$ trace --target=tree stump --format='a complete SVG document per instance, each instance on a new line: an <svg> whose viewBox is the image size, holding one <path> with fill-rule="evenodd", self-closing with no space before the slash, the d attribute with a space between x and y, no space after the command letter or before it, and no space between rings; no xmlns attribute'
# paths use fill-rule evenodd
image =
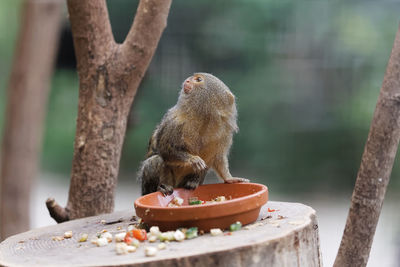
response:
<svg viewBox="0 0 400 267"><path fill-rule="evenodd" d="M322 266L322 262L319 244L318 226L315 211L310 207L297 203L275 202L269 202L262 207L258 220L255 223L245 226L239 231L234 232L230 235L216 236L205 234L197 238L180 242L170 242L165 250L158 251L157 255L152 257L145 257L144 246L157 246L157 243L146 243L141 245L136 252L118 256L115 251L115 241L103 247L99 247L89 242L97 233L105 229L114 234L124 230L137 219L133 211L129 210L80 219L33 230L10 237L0 244L0 265L11 266L60 266L64 265L73 266ZM51 237L62 236L67 231L73 231L72 238L56 241ZM90 236L86 242L78 242L82 233L86 233Z"/></svg>

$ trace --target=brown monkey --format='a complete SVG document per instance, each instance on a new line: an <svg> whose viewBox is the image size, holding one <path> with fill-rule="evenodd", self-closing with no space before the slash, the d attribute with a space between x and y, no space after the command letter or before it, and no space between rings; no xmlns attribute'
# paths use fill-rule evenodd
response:
<svg viewBox="0 0 400 267"><path fill-rule="evenodd" d="M229 171L227 158L232 142L233 133L238 131L237 122L237 112L234 96L226 85L216 77L207 73L196 73L184 81L177 104L166 112L161 122L156 128L150 140L146 159L142 164L137 177L142 183L142 195L157 191L170 195L175 187L182 187L188 189L194 189L203 182L208 169L212 168L226 183L248 182L247 179L232 177Z"/></svg>

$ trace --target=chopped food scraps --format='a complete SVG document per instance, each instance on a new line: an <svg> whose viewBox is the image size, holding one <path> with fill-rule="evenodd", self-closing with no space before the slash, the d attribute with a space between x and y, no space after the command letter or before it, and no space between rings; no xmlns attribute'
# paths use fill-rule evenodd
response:
<svg viewBox="0 0 400 267"><path fill-rule="evenodd" d="M71 238L73 234L72 231L66 231L64 234L64 238Z"/></svg>
<svg viewBox="0 0 400 267"><path fill-rule="evenodd" d="M150 234L156 236L157 236L161 233L158 226L152 226L150 229Z"/></svg>
<svg viewBox="0 0 400 267"><path fill-rule="evenodd" d="M88 234L84 233L83 233L80 238L78 242L86 242L88 238Z"/></svg>
<svg viewBox="0 0 400 267"><path fill-rule="evenodd" d="M111 233L107 232L105 232L101 234L102 239L103 238L106 238L108 242L112 242L113 237Z"/></svg>
<svg viewBox="0 0 400 267"><path fill-rule="evenodd" d="M137 251L141 244L148 241L148 244L154 243L154 246L144 246L144 254L149 257L154 256L160 251L166 249L169 242L174 241L181 242L195 238L205 233L201 229L201 231L196 227L184 228L180 228L174 231L161 232L158 226L154 226L150 227L149 232L131 225L127 226L127 231L117 231L122 229L122 227L117 228L117 230L114 234L108 230L104 229L96 233L91 240L91 243L99 247L103 247L114 241L116 246L114 247L116 255L125 255ZM242 223L238 221L230 225L228 232L218 228L210 229L210 235L217 236L232 235L234 231L239 231L242 227ZM67 238L72 238L72 231L66 231L63 236L52 236L53 240L61 241ZM77 242L86 242L89 236L86 232L78 235ZM217 201L225 201L221 198Z"/></svg>
<svg viewBox="0 0 400 267"><path fill-rule="evenodd" d="M182 206L182 205L184 201L182 198L175 196L172 200L168 205L168 207L177 207Z"/></svg>
<svg viewBox="0 0 400 267"><path fill-rule="evenodd" d="M154 247L148 246L149 247L145 247L145 255L149 257L154 256L156 255L158 250L156 249L158 248Z"/></svg>
<svg viewBox="0 0 400 267"><path fill-rule="evenodd" d="M166 243L164 242L159 244L158 244L157 248L160 250L166 249Z"/></svg>
<svg viewBox="0 0 400 267"><path fill-rule="evenodd" d="M196 197L190 197L188 201L189 205L197 205L202 204L205 202L201 200L200 200Z"/></svg>
<svg viewBox="0 0 400 267"><path fill-rule="evenodd" d="M96 245L100 247L103 246L105 246L110 242L106 239L108 238L102 237L98 238L97 239L95 242Z"/></svg>
<svg viewBox="0 0 400 267"><path fill-rule="evenodd" d="M277 209L268 208L268 212L271 212L280 211Z"/></svg>
<svg viewBox="0 0 400 267"><path fill-rule="evenodd" d="M187 229L185 233L186 239L191 239L197 237L198 237L198 228L196 227L192 227L188 229Z"/></svg>
<svg viewBox="0 0 400 267"><path fill-rule="evenodd" d="M224 196L219 196L215 198L214 201L217 202L221 202L226 201L226 197Z"/></svg>
<svg viewBox="0 0 400 267"><path fill-rule="evenodd" d="M53 236L52 239L54 241L61 241L65 239L64 236Z"/></svg>
<svg viewBox="0 0 400 267"><path fill-rule="evenodd" d="M148 239L149 242L152 243L156 242L158 238L158 237L154 235L150 235Z"/></svg>
<svg viewBox="0 0 400 267"><path fill-rule="evenodd" d="M133 252L135 252L137 248L134 246L127 245L126 243L117 243L115 249L117 254L120 255L127 254Z"/></svg>
<svg viewBox="0 0 400 267"><path fill-rule="evenodd" d="M185 239L185 235L182 231L178 230L176 230L174 234L174 240L178 241L179 242L184 240Z"/></svg>
<svg viewBox="0 0 400 267"><path fill-rule="evenodd" d="M166 232L162 232L159 236L160 241L173 241L174 239L174 231L168 231Z"/></svg>
<svg viewBox="0 0 400 267"><path fill-rule="evenodd" d="M223 235L223 233L221 229L219 228L212 228L214 229L210 229L210 233L212 236L216 236Z"/></svg>
<svg viewBox="0 0 400 267"><path fill-rule="evenodd" d="M241 222L238 221L230 225L229 229L231 232L240 230L242 227L242 226Z"/></svg>
<svg viewBox="0 0 400 267"><path fill-rule="evenodd" d="M210 204L218 202L223 202L227 200L225 196L219 196L209 201L206 201L200 200L196 197L190 197L188 201L189 205L193 205L206 204Z"/></svg>
<svg viewBox="0 0 400 267"><path fill-rule="evenodd" d="M142 229L134 229L126 233L126 237L132 237L140 241L144 241L147 240L147 234L146 230Z"/></svg>
<svg viewBox="0 0 400 267"><path fill-rule="evenodd" d="M123 242L125 238L126 234L126 232L123 232L115 234L114 238L115 240L115 242Z"/></svg>
<svg viewBox="0 0 400 267"><path fill-rule="evenodd" d="M188 200L188 205L195 205L210 204L219 202L223 202L227 200L228 199L224 196L218 196L208 201L201 200L194 196L195 197L190 197ZM175 196L168 204L167 206L170 207L178 207L182 206L184 201L183 200L182 198Z"/></svg>
<svg viewBox="0 0 400 267"><path fill-rule="evenodd" d="M140 244L139 240L136 239L132 237L128 236L128 237L126 236L124 240L124 241L127 245L131 245L137 247L141 246L140 245Z"/></svg>

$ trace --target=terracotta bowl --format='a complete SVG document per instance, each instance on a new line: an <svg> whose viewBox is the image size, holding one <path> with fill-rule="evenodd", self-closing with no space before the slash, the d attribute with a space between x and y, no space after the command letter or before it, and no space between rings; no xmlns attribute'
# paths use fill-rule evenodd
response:
<svg viewBox="0 0 400 267"><path fill-rule="evenodd" d="M226 184L222 183L220 184L211 184L199 186L195 191L187 190L180 188L175 189L172 195L168 196L164 196L159 192L155 192L138 198L135 202L135 206L136 214L146 223L150 226L159 226L161 231L175 230L182 227L197 227L201 230L207 232L212 228L216 228L227 229L234 222L239 221L244 225L254 222L257 218L261 208L268 200L268 191L267 187L261 184L249 183ZM209 201L219 196L225 196L227 200L222 202L197 205L188 205L188 199L191 197L196 197L200 200ZM178 207L168 207L168 205L176 195L184 200L183 205Z"/></svg>

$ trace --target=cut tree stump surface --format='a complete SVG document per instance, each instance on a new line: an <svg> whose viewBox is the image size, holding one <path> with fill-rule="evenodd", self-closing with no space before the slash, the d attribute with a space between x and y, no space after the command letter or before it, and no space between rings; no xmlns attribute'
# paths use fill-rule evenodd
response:
<svg viewBox="0 0 400 267"><path fill-rule="evenodd" d="M258 221L230 235L214 236L206 234L197 238L180 242L170 242L165 250L160 250L155 257L145 257L144 246L157 246L158 242L141 244L136 252L123 255L116 255L114 241L103 247L99 247L89 242L97 233L105 229L114 235L124 230L135 221L134 211L129 210L80 219L33 230L10 237L0 244L0 265L11 266L322 266L319 244L318 226L314 209L299 203L274 202L270 201L262 207ZM59 241L52 240L53 236L62 236L67 231L73 231L72 238ZM78 243L82 233L86 233L90 236L86 242ZM268 208L278 210L273 212L268 212Z"/></svg>

